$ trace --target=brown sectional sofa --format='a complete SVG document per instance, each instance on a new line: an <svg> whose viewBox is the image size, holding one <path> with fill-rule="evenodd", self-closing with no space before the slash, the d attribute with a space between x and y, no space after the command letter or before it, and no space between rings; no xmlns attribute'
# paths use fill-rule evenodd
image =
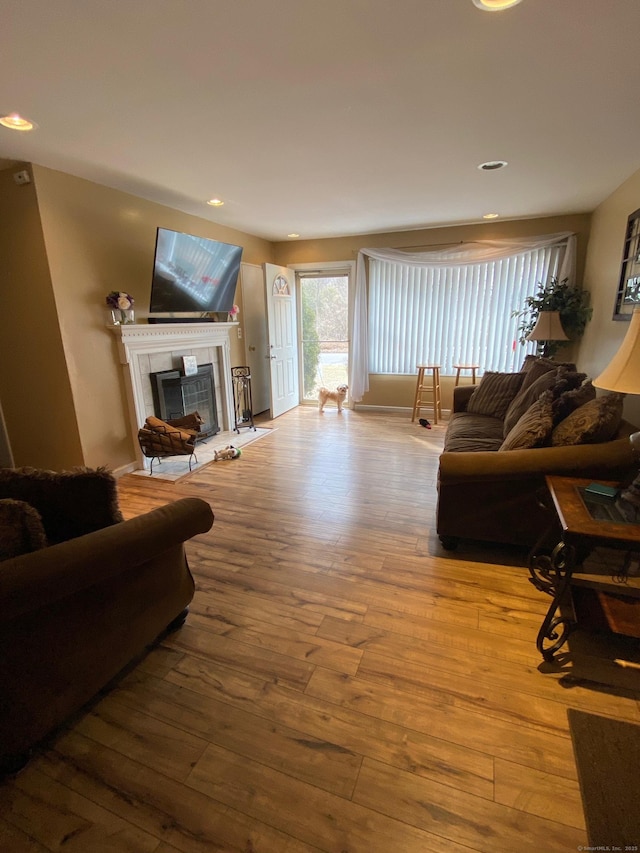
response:
<svg viewBox="0 0 640 853"><path fill-rule="evenodd" d="M539 502L545 493L545 475L554 474L599 479L623 480L631 477L637 465L629 438L635 427L622 420L622 395L598 396L584 374L576 373L573 365L558 365L543 359L528 358L519 374L485 374L478 386L458 386L454 392L453 409L439 463L437 517L437 532L444 547L452 550L464 539L532 546L549 525L549 517ZM483 384L487 387L483 399L481 391Z"/></svg>
<svg viewBox="0 0 640 853"><path fill-rule="evenodd" d="M184 541L211 528L214 518L209 504L197 498L183 498L125 522L117 507L115 480L105 471L45 472L28 469L0 469L0 583L0 775L21 767L35 745L81 708L165 631L180 625L195 591L185 554Z"/></svg>

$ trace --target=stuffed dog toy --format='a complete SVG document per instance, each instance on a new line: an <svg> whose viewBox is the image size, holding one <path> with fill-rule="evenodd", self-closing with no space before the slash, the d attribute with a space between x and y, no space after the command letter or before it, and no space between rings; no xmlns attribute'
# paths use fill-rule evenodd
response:
<svg viewBox="0 0 640 853"><path fill-rule="evenodd" d="M320 388L318 393L319 407L319 411L323 413L325 404L329 400L337 404L338 412L342 412L342 405L347 396L348 386L344 384L339 385L335 391L332 391L324 387Z"/></svg>
<svg viewBox="0 0 640 853"><path fill-rule="evenodd" d="M233 459L238 458L241 454L241 450L231 445L229 445L224 448L218 451L214 451L214 461Z"/></svg>

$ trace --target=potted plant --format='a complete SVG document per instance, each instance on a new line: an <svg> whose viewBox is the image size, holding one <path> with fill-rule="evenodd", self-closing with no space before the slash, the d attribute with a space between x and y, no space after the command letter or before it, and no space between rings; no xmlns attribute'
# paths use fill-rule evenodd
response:
<svg viewBox="0 0 640 853"><path fill-rule="evenodd" d="M526 345L528 336L535 327L540 312L558 312L564 332L570 341L578 340L583 334L587 323L591 318L593 309L589 305L590 293L569 283L567 278L559 280L557 276L552 276L546 286L539 282L536 294L525 298L525 306L522 310L513 312L513 316L521 320L518 330L520 334L519 341L522 345ZM542 355L552 358L559 349L564 345L564 341L556 340L538 341Z"/></svg>

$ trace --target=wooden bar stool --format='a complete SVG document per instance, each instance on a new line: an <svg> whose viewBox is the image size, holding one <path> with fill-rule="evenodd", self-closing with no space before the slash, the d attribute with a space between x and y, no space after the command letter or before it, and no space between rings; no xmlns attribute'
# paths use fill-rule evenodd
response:
<svg viewBox="0 0 640 853"><path fill-rule="evenodd" d="M476 385L476 372L479 368L479 364L454 364L453 366L456 371L455 386L458 386L460 383L461 375L461 371L471 371L471 384Z"/></svg>
<svg viewBox="0 0 640 853"><path fill-rule="evenodd" d="M418 372L416 390L411 421L415 421L417 415L420 409L430 405L433 409L433 416L434 424L438 424L438 417L442 418L440 388L440 365L426 364L417 366ZM431 383L428 383L429 376L425 376L425 371L431 371Z"/></svg>

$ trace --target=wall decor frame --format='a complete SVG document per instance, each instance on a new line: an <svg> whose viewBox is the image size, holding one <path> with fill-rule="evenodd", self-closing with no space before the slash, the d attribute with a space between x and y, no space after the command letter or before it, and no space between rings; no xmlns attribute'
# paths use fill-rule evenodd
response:
<svg viewBox="0 0 640 853"><path fill-rule="evenodd" d="M626 229L621 270L613 316L613 320L622 320L629 321L635 308L640 306L640 208L629 215Z"/></svg>

